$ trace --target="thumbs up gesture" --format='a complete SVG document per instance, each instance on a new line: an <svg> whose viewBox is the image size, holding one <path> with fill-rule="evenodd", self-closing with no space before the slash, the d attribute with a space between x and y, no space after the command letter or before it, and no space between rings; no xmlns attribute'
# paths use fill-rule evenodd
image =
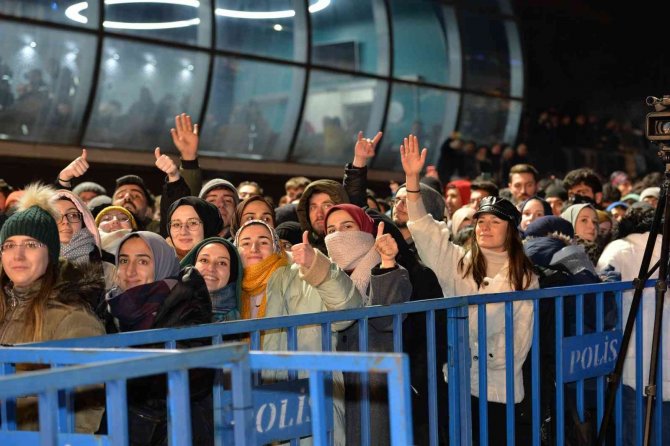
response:
<svg viewBox="0 0 670 446"><path fill-rule="evenodd" d="M89 167L87 160L87 153L86 149L82 149L82 154L76 158L69 164L65 168L61 170L58 176L58 181L61 183L69 183L73 178L77 178L85 174Z"/></svg>
<svg viewBox="0 0 670 446"><path fill-rule="evenodd" d="M168 182L173 182L179 180L180 176L179 171L177 166L171 158L165 154L161 154L160 147L156 147L155 152L154 152L156 160L155 164L157 168L164 172L168 178Z"/></svg>
<svg viewBox="0 0 670 446"><path fill-rule="evenodd" d="M304 230L303 237L303 242L292 246L292 253L293 261L300 266L305 268L309 268L312 264L314 260L316 254L314 248L310 245L308 237L308 232Z"/></svg>
<svg viewBox="0 0 670 446"><path fill-rule="evenodd" d="M375 242L375 248L380 255L381 259L381 268L390 268L394 267L396 263L395 258L399 250L396 242L391 234L384 234L384 223L383 221L378 224L377 234Z"/></svg>

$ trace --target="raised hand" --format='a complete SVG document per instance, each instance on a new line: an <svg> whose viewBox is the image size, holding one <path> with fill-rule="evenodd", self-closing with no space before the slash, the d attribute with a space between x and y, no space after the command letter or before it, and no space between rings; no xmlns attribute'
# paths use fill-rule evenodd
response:
<svg viewBox="0 0 670 446"><path fill-rule="evenodd" d="M171 128L170 132L174 143L181 155L182 160L192 161L196 159L199 141L199 128L198 124L193 125L191 117L185 113L175 116L175 128Z"/></svg>
<svg viewBox="0 0 670 446"><path fill-rule="evenodd" d="M179 180L180 176L179 171L177 166L171 158L167 155L161 154L160 147L156 147L155 152L155 156L156 160L155 164L157 168L164 172L168 178L168 182L173 182Z"/></svg>
<svg viewBox="0 0 670 446"><path fill-rule="evenodd" d="M408 179L415 176L418 180L426 160L427 154L427 149L425 148L420 151L419 147L420 147L418 139L415 135L409 135L408 138L404 138L403 145L400 146L400 150L402 166Z"/></svg>
<svg viewBox="0 0 670 446"><path fill-rule="evenodd" d="M70 164L60 171L58 178L59 182L64 183L69 183L73 178L77 178L85 174L89 168L89 165L87 161L87 153L86 149L82 149L82 154L73 160Z"/></svg>
<svg viewBox="0 0 670 446"><path fill-rule="evenodd" d="M354 156L353 167L362 167L366 166L368 158L369 159L375 156L375 149L383 134L380 130L373 139L363 137L363 132L359 131L356 144L354 150Z"/></svg>
<svg viewBox="0 0 670 446"><path fill-rule="evenodd" d="M294 263L298 264L300 266L305 268L309 268L312 264L316 255L313 247L309 244L308 233L306 230L303 234L303 242L292 246L291 250Z"/></svg>
<svg viewBox="0 0 670 446"><path fill-rule="evenodd" d="M384 223L383 221L378 224L377 234L375 242L375 248L380 255L381 259L381 268L391 268L396 265L395 258L399 250L396 242L391 234L384 234Z"/></svg>

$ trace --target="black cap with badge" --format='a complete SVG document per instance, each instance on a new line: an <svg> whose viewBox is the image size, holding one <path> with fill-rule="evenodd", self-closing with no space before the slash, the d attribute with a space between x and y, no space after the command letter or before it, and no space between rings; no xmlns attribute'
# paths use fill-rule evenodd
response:
<svg viewBox="0 0 670 446"><path fill-rule="evenodd" d="M482 214L489 213L514 224L514 226L519 226L521 219L521 214L515 206L508 200L504 198L493 196L487 196L482 199L478 208L473 217L473 218L477 218Z"/></svg>

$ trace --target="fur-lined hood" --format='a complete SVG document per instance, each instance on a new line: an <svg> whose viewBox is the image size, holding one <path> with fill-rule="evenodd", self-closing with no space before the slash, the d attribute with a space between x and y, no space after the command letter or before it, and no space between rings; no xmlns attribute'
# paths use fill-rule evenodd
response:
<svg viewBox="0 0 670 446"><path fill-rule="evenodd" d="M573 240L569 237L559 232L554 232L542 237L528 237L523 240L524 251L533 264L544 267L551 265L551 260L554 254L567 246L573 244Z"/></svg>
<svg viewBox="0 0 670 446"><path fill-rule="evenodd" d="M104 298L105 292L105 283L102 265L94 263L75 264L62 259L60 261L58 279L53 289L51 301L60 303L66 305L78 307L86 307L91 310L95 310L99 302Z"/></svg>

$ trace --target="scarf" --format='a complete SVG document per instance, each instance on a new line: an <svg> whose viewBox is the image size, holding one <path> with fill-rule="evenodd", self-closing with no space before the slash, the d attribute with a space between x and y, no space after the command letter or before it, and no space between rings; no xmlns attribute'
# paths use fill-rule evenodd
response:
<svg viewBox="0 0 670 446"><path fill-rule="evenodd" d="M275 253L257 264L244 268L244 274L242 284L241 315L242 319L250 319L251 313L251 298L262 293L263 293L262 302L258 314L258 318L264 318L267 304L267 296L266 289L268 281L272 274L280 267L288 265L287 256L283 253Z"/></svg>
<svg viewBox="0 0 670 446"><path fill-rule="evenodd" d="M339 267L348 273L352 281L363 297L365 306L370 305L370 299L367 292L371 276L371 269L381 261L380 255L374 247L375 239L373 235L369 233L360 231L345 231L330 234L325 237L325 243L329 254L332 261L336 263Z"/></svg>
<svg viewBox="0 0 670 446"><path fill-rule="evenodd" d="M96 248L95 239L87 228L81 228L72 238L69 243L65 244L61 243L60 256L76 264L80 264L88 262L90 259L90 254L92 250Z"/></svg>
<svg viewBox="0 0 670 446"><path fill-rule="evenodd" d="M212 302L213 316L213 322L219 322L239 319L239 311L237 308L237 299L236 295L237 289L237 282L232 282L220 289L210 293L210 297Z"/></svg>
<svg viewBox="0 0 670 446"><path fill-rule="evenodd" d="M133 230L127 229L121 229L108 233L100 231L101 239L101 248L107 252L112 253L116 252L119 244L124 237Z"/></svg>
<svg viewBox="0 0 670 446"><path fill-rule="evenodd" d="M166 279L138 286L122 291L118 288L114 288L107 294L106 299L109 305L110 313L119 320L120 330L124 332L151 329L153 326L159 309L177 283L179 282L175 279Z"/></svg>

